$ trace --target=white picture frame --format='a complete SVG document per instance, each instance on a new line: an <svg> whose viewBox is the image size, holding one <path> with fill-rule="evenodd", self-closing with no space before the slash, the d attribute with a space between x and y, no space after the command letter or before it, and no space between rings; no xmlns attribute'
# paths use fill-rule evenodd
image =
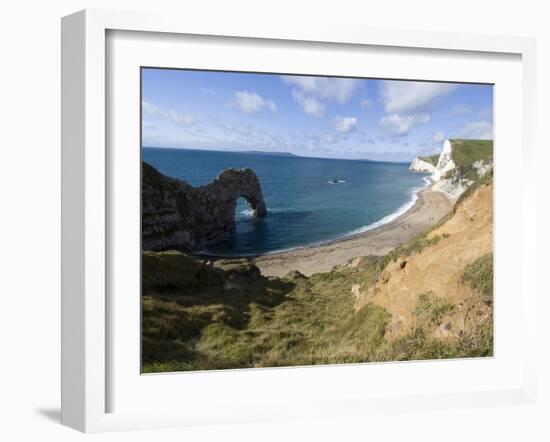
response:
<svg viewBox="0 0 550 442"><path fill-rule="evenodd" d="M110 205L106 122L110 111L108 107L107 51L106 36L111 31L160 33L164 35L216 36L221 38L266 39L274 41L348 45L459 52L505 54L521 57L521 148L519 152L523 176L528 176L535 163L535 44L532 39L411 31L394 31L319 25L297 28L282 24L227 23L211 22L190 17L172 17L94 10L86 10L63 18L62 25L62 353L62 423L84 432L194 425L222 422L245 422L302 417L366 414L375 410L394 411L532 403L536 397L534 339L526 339L524 352L518 356L523 375L500 388L478 389L451 393L443 389L420 394L361 396L333 395L311 401L308 407L294 405L265 407L238 398L227 413L207 413L199 407L193 414L186 409L125 411L110 411L108 396L112 388L109 373L112 356L107 338L111 321L107 292L109 277ZM519 319L524 336L533 337L535 332L536 290L533 260L536 255L535 220L536 192L521 189L521 293L523 314ZM253 382L268 381L276 370L264 371ZM420 372L438 369L423 363L410 363L419 365ZM360 364L351 368L356 376L363 368ZM246 382L247 372L240 371L238 376ZM170 383L170 376L165 376L164 383ZM316 368L318 374L327 367Z"/></svg>

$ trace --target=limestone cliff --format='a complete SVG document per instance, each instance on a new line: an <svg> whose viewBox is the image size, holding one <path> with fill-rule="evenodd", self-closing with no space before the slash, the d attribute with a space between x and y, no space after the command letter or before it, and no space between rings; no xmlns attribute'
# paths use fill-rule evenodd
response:
<svg viewBox="0 0 550 442"><path fill-rule="evenodd" d="M434 154L434 155L418 157L414 159L409 168L411 170L418 172L423 172L434 173L440 156L440 154Z"/></svg>
<svg viewBox="0 0 550 442"><path fill-rule="evenodd" d="M199 187L194 187L183 181L163 175L147 163L142 162L142 249L155 251L173 248L188 251L197 251L205 246L225 239L235 228L235 208L239 197L245 198L253 212L254 216L263 217L267 213L265 203L258 178L251 169L228 169L219 174L212 183Z"/></svg>
<svg viewBox="0 0 550 442"><path fill-rule="evenodd" d="M456 168L456 165L453 159L452 155L453 147L450 140L445 140L443 145L443 149L441 153L433 174L432 177L435 181L439 181L442 177L446 175L448 171Z"/></svg>
<svg viewBox="0 0 550 442"><path fill-rule="evenodd" d="M418 157L414 159L409 168L411 170L418 172L434 173L435 171L435 166L429 162L424 160L420 157Z"/></svg>
<svg viewBox="0 0 550 442"><path fill-rule="evenodd" d="M450 198L458 198L467 188L493 168L493 142L490 140L466 140L454 139L452 140L445 140L441 154L427 158L438 158L434 167L423 157L417 157L411 164L410 169L421 172L432 172L431 179L434 183L434 190L443 192ZM428 163L427 167L424 163Z"/></svg>

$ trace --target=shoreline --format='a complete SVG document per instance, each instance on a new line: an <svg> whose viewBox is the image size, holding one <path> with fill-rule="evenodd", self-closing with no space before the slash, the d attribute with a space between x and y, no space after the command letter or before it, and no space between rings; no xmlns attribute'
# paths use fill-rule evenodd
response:
<svg viewBox="0 0 550 442"><path fill-rule="evenodd" d="M202 252L200 251L195 254L198 256L216 259L254 259L267 256L284 254L305 249L333 244L348 239L352 239L379 228L390 224L404 215L414 208L418 201L422 192L433 187L435 183L428 177L424 177L426 184L425 186L413 189L411 196L411 200L401 206L394 212L373 223L346 233L340 236L303 245L271 251L264 253L258 254L224 255L220 255L206 251Z"/></svg>
<svg viewBox="0 0 550 442"><path fill-rule="evenodd" d="M354 258L370 255L383 256L396 248L407 243L419 234L435 224L452 209L454 203L444 193L433 190L433 184L418 191L416 200L410 208L389 222L362 232L318 244L262 255L233 257L223 259L233 259L243 258L250 259L261 271L262 275L282 277L291 271L298 271L307 276L317 273L330 271L335 266L342 265Z"/></svg>

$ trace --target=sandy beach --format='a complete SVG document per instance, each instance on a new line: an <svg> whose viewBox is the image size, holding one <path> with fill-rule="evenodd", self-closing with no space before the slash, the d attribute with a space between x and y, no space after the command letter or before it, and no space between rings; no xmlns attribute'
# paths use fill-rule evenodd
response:
<svg viewBox="0 0 550 442"><path fill-rule="evenodd" d="M302 248L290 251L260 256L254 259L255 264L259 267L263 275L270 276L283 276L289 272L296 270L307 276L317 273L330 271L334 266L341 265L353 258L370 255L385 255L395 248L405 244L424 231L435 224L452 209L453 204L443 192L434 191L431 186L419 192L419 197L415 204L406 212L394 220L386 224L369 231L326 244Z"/></svg>

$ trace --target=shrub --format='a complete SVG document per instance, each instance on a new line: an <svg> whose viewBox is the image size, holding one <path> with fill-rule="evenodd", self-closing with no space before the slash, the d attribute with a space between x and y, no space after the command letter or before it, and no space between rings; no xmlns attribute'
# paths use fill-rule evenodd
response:
<svg viewBox="0 0 550 442"><path fill-rule="evenodd" d="M463 282L469 283L471 287L481 293L483 301L488 304L492 304L493 300L493 253L487 253L479 258L471 264L465 267L462 278Z"/></svg>

